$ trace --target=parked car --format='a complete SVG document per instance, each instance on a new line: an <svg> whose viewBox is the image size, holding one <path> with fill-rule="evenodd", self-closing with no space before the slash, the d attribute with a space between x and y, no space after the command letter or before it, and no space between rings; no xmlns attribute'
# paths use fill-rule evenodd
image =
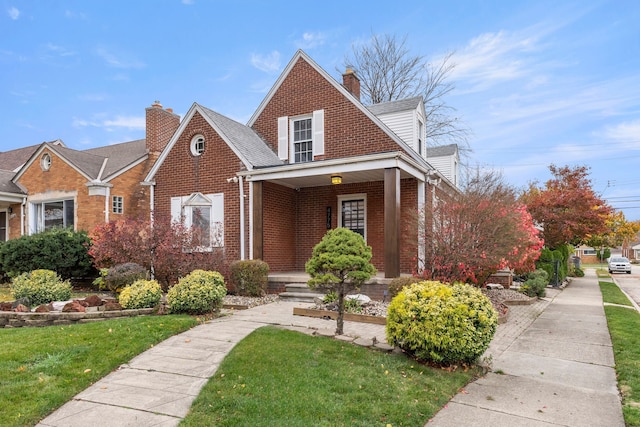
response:
<svg viewBox="0 0 640 427"><path fill-rule="evenodd" d="M628 258L624 257L619 257L613 256L608 261L608 270L610 274L616 272L620 272L624 273L631 274L631 264Z"/></svg>

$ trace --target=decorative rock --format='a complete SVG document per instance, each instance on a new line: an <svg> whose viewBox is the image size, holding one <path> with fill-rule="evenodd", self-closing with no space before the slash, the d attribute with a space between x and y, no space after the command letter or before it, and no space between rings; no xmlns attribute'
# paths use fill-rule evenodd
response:
<svg viewBox="0 0 640 427"><path fill-rule="evenodd" d="M117 302L108 301L105 305L105 311L118 311L123 309L121 305Z"/></svg>
<svg viewBox="0 0 640 427"><path fill-rule="evenodd" d="M10 302L0 302L0 311L12 311L13 309L12 303Z"/></svg>
<svg viewBox="0 0 640 427"><path fill-rule="evenodd" d="M345 299L354 300L358 301L361 304L365 304L371 302L371 298L366 295L362 294L356 294L354 295L347 295L346 294Z"/></svg>
<svg viewBox="0 0 640 427"><path fill-rule="evenodd" d="M95 295L90 295L83 300L88 304L87 307L95 307L103 305L103 301L102 300L99 296Z"/></svg>
<svg viewBox="0 0 640 427"><path fill-rule="evenodd" d="M20 298L16 300L12 303L12 308L14 309L18 307L19 305L30 306L30 302L29 298L25 297L24 298Z"/></svg>
<svg viewBox="0 0 640 427"><path fill-rule="evenodd" d="M487 289L504 289L504 286L500 284L494 283L488 283L486 286Z"/></svg>
<svg viewBox="0 0 640 427"><path fill-rule="evenodd" d="M44 313L52 311L49 304L42 304L35 308L37 309L33 310L38 313Z"/></svg>
<svg viewBox="0 0 640 427"><path fill-rule="evenodd" d="M63 307L67 304L71 302L71 300L67 300L69 301L56 301L51 303L53 307L52 310L53 311L62 311Z"/></svg>
<svg viewBox="0 0 640 427"><path fill-rule="evenodd" d="M73 301L69 303L68 303L63 307L62 312L68 313L69 312L84 312L86 311L85 307L81 305L78 301Z"/></svg>
<svg viewBox="0 0 640 427"><path fill-rule="evenodd" d="M15 312L30 312L29 308L22 304L18 304L14 309Z"/></svg>

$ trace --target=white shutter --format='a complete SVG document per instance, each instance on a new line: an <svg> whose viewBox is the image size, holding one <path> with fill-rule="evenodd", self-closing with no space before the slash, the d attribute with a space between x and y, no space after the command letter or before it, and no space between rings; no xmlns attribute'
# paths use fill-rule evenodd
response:
<svg viewBox="0 0 640 427"><path fill-rule="evenodd" d="M278 117L278 155L281 160L288 160L288 146L289 142L288 133L288 116Z"/></svg>
<svg viewBox="0 0 640 427"><path fill-rule="evenodd" d="M211 223L212 237L212 242L213 246L224 247L224 193L218 193L216 194L208 194L205 196L212 201Z"/></svg>
<svg viewBox="0 0 640 427"><path fill-rule="evenodd" d="M182 223L182 198L180 197L171 197L171 218L172 222Z"/></svg>
<svg viewBox="0 0 640 427"><path fill-rule="evenodd" d="M318 110L313 112L313 142L312 146L313 150L313 155L324 155L325 150L324 141L324 110Z"/></svg>

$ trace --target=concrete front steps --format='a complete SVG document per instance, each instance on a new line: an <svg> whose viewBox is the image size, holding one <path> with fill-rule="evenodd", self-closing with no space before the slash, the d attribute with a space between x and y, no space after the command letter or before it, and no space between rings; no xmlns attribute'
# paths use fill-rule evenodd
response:
<svg viewBox="0 0 640 427"><path fill-rule="evenodd" d="M284 301L303 302L314 303L314 298L322 298L326 295L317 292L309 288L306 283L289 283L285 285L285 292L279 293L279 298Z"/></svg>

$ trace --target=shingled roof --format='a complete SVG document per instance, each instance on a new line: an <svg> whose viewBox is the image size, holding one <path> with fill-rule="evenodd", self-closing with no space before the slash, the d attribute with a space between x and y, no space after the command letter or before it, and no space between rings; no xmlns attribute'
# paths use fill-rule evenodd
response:
<svg viewBox="0 0 640 427"><path fill-rule="evenodd" d="M367 106L367 109L376 116L403 111L412 110L416 109L422 100L422 97L415 97L399 100L380 103Z"/></svg>

